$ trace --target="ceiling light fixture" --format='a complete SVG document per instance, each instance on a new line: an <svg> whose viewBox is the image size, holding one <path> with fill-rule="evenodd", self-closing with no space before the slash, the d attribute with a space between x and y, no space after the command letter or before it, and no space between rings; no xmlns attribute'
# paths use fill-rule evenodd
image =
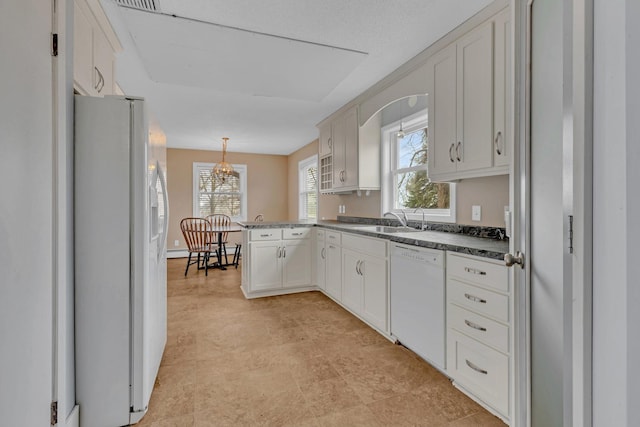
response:
<svg viewBox="0 0 640 427"><path fill-rule="evenodd" d="M397 133L397 137L399 138L403 138L405 137L405 133L403 129L403 124L401 120L401 123L399 131Z"/></svg>
<svg viewBox="0 0 640 427"><path fill-rule="evenodd" d="M213 171L214 175L218 177L223 181L229 176L238 176L237 172L235 172L232 165L226 162L225 158L226 154L227 145L229 138L227 137L223 137L222 150L222 161L218 163L214 166Z"/></svg>

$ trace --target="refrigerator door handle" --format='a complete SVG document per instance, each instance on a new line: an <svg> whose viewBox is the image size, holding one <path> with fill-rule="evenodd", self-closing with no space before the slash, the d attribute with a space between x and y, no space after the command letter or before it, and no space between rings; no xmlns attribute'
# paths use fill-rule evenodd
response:
<svg viewBox="0 0 640 427"><path fill-rule="evenodd" d="M157 162L156 165L158 176L160 182L162 193L164 207L164 211L165 219L164 217L162 236L159 246L158 255L158 259L163 258L166 252L166 245L168 229L169 219L169 211L168 196L164 172L159 162Z"/></svg>

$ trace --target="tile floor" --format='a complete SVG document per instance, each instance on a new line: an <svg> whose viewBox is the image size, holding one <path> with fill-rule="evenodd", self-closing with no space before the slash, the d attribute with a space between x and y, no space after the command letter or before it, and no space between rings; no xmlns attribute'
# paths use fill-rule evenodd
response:
<svg viewBox="0 0 640 427"><path fill-rule="evenodd" d="M319 292L246 300L240 290L240 270L210 271L208 277L191 267L187 279L183 276L186 259L171 259L168 263L168 340L147 416L137 425L141 427L232 426L495 426L504 427L503 423L453 387L446 377L403 347L394 345Z"/></svg>

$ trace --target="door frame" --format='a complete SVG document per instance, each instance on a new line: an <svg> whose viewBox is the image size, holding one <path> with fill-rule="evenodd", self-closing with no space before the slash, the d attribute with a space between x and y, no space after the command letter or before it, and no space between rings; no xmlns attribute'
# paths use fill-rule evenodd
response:
<svg viewBox="0 0 640 427"><path fill-rule="evenodd" d="M564 189L563 200L565 217L563 231L566 244L564 292L564 331L572 339L566 340L563 351L564 401L564 422L568 425L581 425L587 427L592 426L592 325L593 197L593 0L563 0L563 62L565 91L563 98L563 161ZM514 108L512 113L514 146L510 178L510 208L513 214L513 231L510 241L510 252L522 251L525 255L525 267L531 265L530 189L531 81L531 11L535 0L511 0L514 71L512 88ZM511 270L516 306L515 317L514 370L514 399L513 426L531 426L531 339L530 268ZM568 252L570 234L572 238L572 252ZM570 225L569 214L574 219Z"/></svg>

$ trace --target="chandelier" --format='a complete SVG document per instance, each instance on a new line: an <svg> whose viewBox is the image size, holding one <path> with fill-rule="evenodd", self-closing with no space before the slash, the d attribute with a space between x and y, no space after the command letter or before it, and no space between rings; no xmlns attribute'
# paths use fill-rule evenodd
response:
<svg viewBox="0 0 640 427"><path fill-rule="evenodd" d="M222 150L222 160L214 166L213 170L213 174L217 177L221 178L223 181L229 176L235 176L238 174L234 170L231 164L227 163L225 159L226 155L227 144L229 139L228 137L223 137Z"/></svg>

